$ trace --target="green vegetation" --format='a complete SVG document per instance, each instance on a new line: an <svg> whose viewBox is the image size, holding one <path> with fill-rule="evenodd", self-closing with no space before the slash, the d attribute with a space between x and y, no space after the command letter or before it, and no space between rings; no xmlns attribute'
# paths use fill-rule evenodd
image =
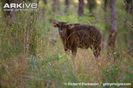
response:
<svg viewBox="0 0 133 88"><path fill-rule="evenodd" d="M133 56L129 52L129 48L133 48L127 43L132 40L132 35L130 34L132 30L132 25L133 27L132 21L133 17L125 11L123 3L121 0L117 0L117 10L118 20L117 18L118 26L118 32L116 43L116 47L115 52L110 55L114 56L109 60L107 53L108 51L107 47L102 49L101 56L100 60L95 60L91 50L90 49L86 50L78 49L77 57L73 60L75 61L75 66L72 62L71 54L66 54L63 49L63 45L58 34L58 30L53 27L50 21L52 19L54 19L71 23L79 23L93 25L97 27L101 32L105 41L103 43L107 44L108 34L109 29L106 29L105 14L102 6L103 4L102 0L97 0L102 3L96 7L94 11L94 16L90 16L91 13L85 8L84 16L79 17L76 11L77 7L77 3L73 2L76 0L72 0L74 5L70 6L70 11L66 13L64 11L64 6L62 0L61 0L60 4L60 10L56 12L52 12L52 5L51 7L52 0L48 0L48 4L45 6L41 0L39 4L39 9L33 13L29 11L24 11L17 12L16 21L9 26L5 21L4 17L2 17L2 11L0 11L0 88L121 88L123 87L115 86L108 87L98 86L100 87L76 86L77 87L65 85L64 83L73 82L77 83L81 82L88 83L97 83L95 82L102 83L108 82L115 83L132 83L132 86L127 86L124 88L132 88L133 84ZM44 12L43 16L39 16L42 12L41 8L43 8L45 12ZM27 42L29 46L27 51ZM126 24L125 22L126 19Z"/></svg>

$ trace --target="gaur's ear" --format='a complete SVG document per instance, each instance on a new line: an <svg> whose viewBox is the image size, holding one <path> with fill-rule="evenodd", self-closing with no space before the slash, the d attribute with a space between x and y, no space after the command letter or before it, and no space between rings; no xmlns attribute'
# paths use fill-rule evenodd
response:
<svg viewBox="0 0 133 88"><path fill-rule="evenodd" d="M52 25L55 27L59 27L59 22L56 20L51 20Z"/></svg>

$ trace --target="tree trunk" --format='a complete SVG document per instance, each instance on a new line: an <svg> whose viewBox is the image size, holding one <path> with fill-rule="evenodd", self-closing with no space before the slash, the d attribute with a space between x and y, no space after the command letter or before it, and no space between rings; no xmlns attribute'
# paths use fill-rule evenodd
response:
<svg viewBox="0 0 133 88"><path fill-rule="evenodd" d="M3 9L2 8L3 12L3 15L7 25L10 26L14 21L15 23L16 17L16 12L14 11L6 11ZM14 0L10 1L12 0L2 0L2 7L6 4L4 3L8 3L9 4L13 2L17 2Z"/></svg>
<svg viewBox="0 0 133 88"><path fill-rule="evenodd" d="M87 6L90 12L91 14L93 10L96 6L96 1L94 0L87 0Z"/></svg>
<svg viewBox="0 0 133 88"><path fill-rule="evenodd" d="M44 20L46 11L47 9L46 10L48 1L47 0L43 0L43 2L44 6L39 9L39 20Z"/></svg>
<svg viewBox="0 0 133 88"><path fill-rule="evenodd" d="M65 12L67 13L69 9L70 5L70 0L65 0Z"/></svg>
<svg viewBox="0 0 133 88"><path fill-rule="evenodd" d="M116 7L116 0L111 0L110 3L111 19L111 27L109 35L108 44L108 46L112 49L116 48L115 47L115 43L117 34L117 20Z"/></svg>
<svg viewBox="0 0 133 88"><path fill-rule="evenodd" d="M126 11L131 14L133 14L133 0L124 0L125 6Z"/></svg>
<svg viewBox="0 0 133 88"><path fill-rule="evenodd" d="M47 0L43 0L44 4L47 4L49 2Z"/></svg>
<svg viewBox="0 0 133 88"><path fill-rule="evenodd" d="M83 16L84 14L84 0L79 0L78 10L78 14L79 16Z"/></svg>
<svg viewBox="0 0 133 88"><path fill-rule="evenodd" d="M112 0L104 0L104 11L107 11L108 8L110 8L110 1Z"/></svg>
<svg viewBox="0 0 133 88"><path fill-rule="evenodd" d="M56 12L59 10L59 2L61 1L57 0L53 0L53 5L52 3L53 9L53 11Z"/></svg>
<svg viewBox="0 0 133 88"><path fill-rule="evenodd" d="M133 0L124 0L125 5L125 9L129 16L128 16L126 16L125 21L125 26L128 30L129 29L128 37L129 35L128 46L129 54L133 55ZM131 16L130 19L132 20L129 20L129 17L130 16Z"/></svg>

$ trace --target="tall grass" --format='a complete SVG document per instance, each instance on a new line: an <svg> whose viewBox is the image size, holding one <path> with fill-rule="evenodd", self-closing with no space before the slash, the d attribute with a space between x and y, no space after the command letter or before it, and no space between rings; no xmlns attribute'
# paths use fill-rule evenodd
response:
<svg viewBox="0 0 133 88"><path fill-rule="evenodd" d="M66 15L62 10L64 9L62 6L61 12L61 13L56 14L52 12L50 4L48 4L44 17L40 18L38 14L37 15L39 19L36 23L31 26L35 26L37 32L36 33L36 39L37 37L36 44L37 42L36 51L36 56L32 55L27 56L24 52L23 44L24 32L26 30L28 30L28 26L30 15L28 12L26 13L21 12L21 13L17 15L18 19L15 24L10 27L10 28L6 26L3 20L0 20L0 88L89 88L103 88L103 86L94 87L88 86L75 86L77 87L65 85L64 83L73 82L77 83L81 82L90 83L95 83L97 82L103 84L101 83L108 82L133 82L133 61L132 56L129 55L127 50L127 46L124 44L122 44L126 42L121 38L121 35L122 37L124 32L119 30L119 33L117 41L121 41L116 43L116 50L114 54L113 55L114 59L108 59L107 56L107 50L103 49L101 53L101 59L99 60L95 60L91 50L78 49L77 55L75 59L74 58L75 66L72 62L71 54L67 54L64 52L62 43L59 37L58 30L52 27L52 25L49 20L50 19L55 19L71 23L80 23L93 25L97 27L102 33L104 36L105 27L104 18L103 13L104 13L101 7L98 7L95 12L96 17L89 17L88 12L85 12L85 16L81 17L78 17L75 12L76 8L72 6L72 11L71 11ZM119 15L121 15L119 19L119 24L124 24L122 20L124 19L122 19L125 15L123 10L122 13L119 7L118 12L119 10ZM123 28L122 25L117 26L119 29ZM115 86L111 87L104 87L107 88L116 88ZM130 88L133 86L128 86L124 88ZM15 34L15 37L11 37L13 36L10 34ZM14 46L14 40L15 41L15 45L17 46ZM9 30L7 31L5 33L5 30ZM123 87L117 87L117 88L121 88ZM84 11L88 11L87 9ZM125 46L125 48L122 47Z"/></svg>

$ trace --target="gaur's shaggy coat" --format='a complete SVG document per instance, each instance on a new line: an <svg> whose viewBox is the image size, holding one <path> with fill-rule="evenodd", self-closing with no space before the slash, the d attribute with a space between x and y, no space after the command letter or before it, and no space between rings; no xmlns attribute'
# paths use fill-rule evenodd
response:
<svg viewBox="0 0 133 88"><path fill-rule="evenodd" d="M100 55L101 47L101 41L102 37L100 31L98 30L93 26L86 25L82 24L69 24L64 22L60 22L54 21L53 23L54 27L56 27L59 29L59 33L62 40L64 46L64 50L66 51L71 50L72 54L75 56L76 56L77 50L77 48L85 48L83 49L91 48L93 51L93 53L96 58Z"/></svg>

